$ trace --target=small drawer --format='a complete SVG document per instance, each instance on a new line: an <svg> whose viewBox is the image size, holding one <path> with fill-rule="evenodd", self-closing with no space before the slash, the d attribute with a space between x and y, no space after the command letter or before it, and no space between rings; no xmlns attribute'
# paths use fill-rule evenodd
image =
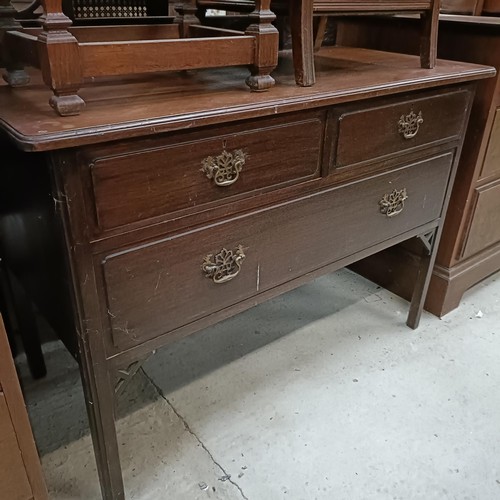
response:
<svg viewBox="0 0 500 500"><path fill-rule="evenodd" d="M470 92L466 90L459 90L454 92L414 99L392 100L388 104L370 108L350 106L338 109L334 116L338 129L338 138L334 153L334 168L342 168L360 164L370 163L413 150L459 139L464 130L465 110L469 104Z"/></svg>
<svg viewBox="0 0 500 500"><path fill-rule="evenodd" d="M221 310L267 290L439 218L454 153L448 153L421 162L342 187L334 188L275 207L263 210L109 255L103 259L102 267L110 332L109 354L119 352Z"/></svg>
<svg viewBox="0 0 500 500"><path fill-rule="evenodd" d="M175 143L148 142L147 147L124 151L117 147L117 155L106 150L102 156L91 159L92 184L98 227L103 230L191 208L202 209L214 204L227 202L238 196L250 196L261 190L271 189L319 177L320 171L324 130L324 113L314 112L300 119L296 116L257 120L239 127L239 131L225 134L226 129L222 127L201 137L192 133L178 137Z"/></svg>

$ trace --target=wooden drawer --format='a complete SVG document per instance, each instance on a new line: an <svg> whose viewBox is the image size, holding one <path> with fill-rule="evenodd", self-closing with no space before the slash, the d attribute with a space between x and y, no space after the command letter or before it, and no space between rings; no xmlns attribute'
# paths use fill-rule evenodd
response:
<svg viewBox="0 0 500 500"><path fill-rule="evenodd" d="M334 154L334 168L341 168L376 161L413 150L453 140L459 140L463 128L466 114L464 111L469 104L470 92L463 90L414 99L392 100L389 104L371 108L350 106L339 110L334 116L338 129L338 138Z"/></svg>
<svg viewBox="0 0 500 500"><path fill-rule="evenodd" d="M118 352L160 335L335 261L433 220L439 217L453 157L451 152L424 161L342 187L334 188L284 204L229 220L107 256L103 261L102 267L107 305L106 313L111 331L111 351ZM209 267L217 254L219 261L237 259L238 247L244 254L239 274L228 282L216 283L202 269L205 256ZM380 201L395 190L404 190L408 197L401 213L390 217L381 212ZM224 249L233 252L233 256L219 254ZM230 274L238 268L238 263L234 262Z"/></svg>
<svg viewBox="0 0 500 500"><path fill-rule="evenodd" d="M98 226L103 230L189 208L204 208L216 203L225 202L238 196L250 196L261 190L275 188L320 176L324 122L324 113L316 111L300 115L259 120L236 127L218 129L217 133L211 132L201 135L187 134L177 138L175 143L158 143L162 140L148 142L145 147L123 151L123 147L117 147L116 152L107 150L100 152L103 156L90 159L92 182Z"/></svg>

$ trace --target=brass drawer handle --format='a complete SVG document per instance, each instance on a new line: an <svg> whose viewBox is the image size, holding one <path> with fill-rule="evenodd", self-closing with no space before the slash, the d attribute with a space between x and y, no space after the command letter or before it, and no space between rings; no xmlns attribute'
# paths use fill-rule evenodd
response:
<svg viewBox="0 0 500 500"><path fill-rule="evenodd" d="M237 276L240 271L242 262L246 257L243 250L243 248L240 244L235 251L224 248L218 253L214 257L213 253L208 255L203 259L202 269L207 278L211 278L217 284L228 282Z"/></svg>
<svg viewBox="0 0 500 500"><path fill-rule="evenodd" d="M202 161L202 167L201 171L204 172L208 179L213 179L216 185L222 187L231 185L236 182L245 163L246 155L243 150L239 149L234 151L231 153L224 149L222 153L215 157L209 156Z"/></svg>
<svg viewBox="0 0 500 500"><path fill-rule="evenodd" d="M385 194L379 202L380 212L388 217L392 217L396 216L402 212L404 208L404 202L408 197L406 188L399 190L395 189L389 194Z"/></svg>
<svg viewBox="0 0 500 500"><path fill-rule="evenodd" d="M417 135L420 126L423 122L422 112L420 111L417 116L412 110L408 115L402 115L398 123L398 132L402 134L405 139L409 139L413 138Z"/></svg>

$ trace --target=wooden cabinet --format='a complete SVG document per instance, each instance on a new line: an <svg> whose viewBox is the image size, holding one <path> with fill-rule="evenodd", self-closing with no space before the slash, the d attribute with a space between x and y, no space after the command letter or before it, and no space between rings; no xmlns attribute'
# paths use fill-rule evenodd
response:
<svg viewBox="0 0 500 500"><path fill-rule="evenodd" d="M12 358L1 316L0 317L0 498L7 500L44 500L48 498L36 449L31 429Z"/></svg>
<svg viewBox="0 0 500 500"><path fill-rule="evenodd" d="M500 80L498 73L495 78L481 82L478 86L456 180L453 191L426 303L426 309L440 317L458 306L463 293L473 285L500 269ZM441 15L440 19L439 42L439 56L443 58L492 65L500 72L500 19L472 16L457 16ZM375 20L366 18L346 21L339 25L338 40L340 44L386 49L397 46L402 52L418 53L418 48L411 37L418 31L418 24L413 19L401 18L389 20ZM405 297L410 297L416 271L412 249L407 246L399 246L355 265L355 270ZM441 126L441 116L435 122Z"/></svg>
<svg viewBox="0 0 500 500"><path fill-rule="evenodd" d="M62 335L80 364L103 495L107 500L124 498L113 410L115 394L148 356L158 348L311 280L404 240L418 238L427 254L419 261L420 280L415 286L408 319L410 327L417 327L438 241L473 98L473 81L492 75L492 68L445 62L433 71L418 68L418 58L330 47L319 54L316 86L307 89L295 87L292 62L285 60L272 93L251 95L241 90L239 70L223 79L211 71L169 76L167 80L88 88L88 112L69 120L31 109L26 116L25 98L42 102L39 88L19 95L0 91L0 125L3 129L3 148L15 156L15 146L29 151L1 168L0 175L10 179L7 192L21 193L25 179L37 175L38 183L24 203L14 196L6 217L0 217L0 226L7 234L3 250L11 270L21 272L31 262L31 273L62 284L73 305ZM23 276L36 304L42 303L48 293ZM33 254L59 256L34 266ZM30 221L30 234L23 233L23 222ZM15 217L19 226L8 223Z"/></svg>

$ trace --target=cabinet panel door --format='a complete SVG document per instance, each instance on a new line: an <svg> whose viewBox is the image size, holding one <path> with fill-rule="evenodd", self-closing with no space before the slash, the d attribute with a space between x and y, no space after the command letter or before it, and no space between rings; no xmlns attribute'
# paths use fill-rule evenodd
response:
<svg viewBox="0 0 500 500"><path fill-rule="evenodd" d="M495 117L490 136L484 162L482 168L481 177L485 178L495 174L500 174L500 109L496 109Z"/></svg>
<svg viewBox="0 0 500 500"><path fill-rule="evenodd" d="M496 182L480 188L476 194L477 198L473 221L470 228L464 250L463 257L468 257L500 241L500 180Z"/></svg>

